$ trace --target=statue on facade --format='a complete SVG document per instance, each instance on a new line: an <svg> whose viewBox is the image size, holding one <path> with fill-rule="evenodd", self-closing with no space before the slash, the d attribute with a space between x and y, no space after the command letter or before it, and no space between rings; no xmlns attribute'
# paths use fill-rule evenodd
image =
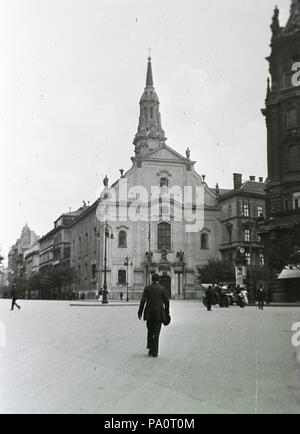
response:
<svg viewBox="0 0 300 434"><path fill-rule="evenodd" d="M153 253L152 251L148 251L150 252L146 252L146 254L145 254L147 262L150 264L152 263Z"/></svg>
<svg viewBox="0 0 300 434"><path fill-rule="evenodd" d="M167 261L167 257L168 251L164 248L163 247L161 254L161 261Z"/></svg>
<svg viewBox="0 0 300 434"><path fill-rule="evenodd" d="M186 151L186 158L189 159L190 159L190 151L189 146Z"/></svg>
<svg viewBox="0 0 300 434"><path fill-rule="evenodd" d="M177 253L176 257L178 258L179 262L180 262L182 263L184 259L184 253L182 250L178 252Z"/></svg>
<svg viewBox="0 0 300 434"><path fill-rule="evenodd" d="M103 183L105 187L108 187L109 180L107 176L107 174L103 180Z"/></svg>

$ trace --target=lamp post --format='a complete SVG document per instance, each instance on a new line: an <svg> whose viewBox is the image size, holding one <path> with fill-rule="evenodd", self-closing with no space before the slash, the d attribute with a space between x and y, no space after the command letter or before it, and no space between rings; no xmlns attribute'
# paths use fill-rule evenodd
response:
<svg viewBox="0 0 300 434"><path fill-rule="evenodd" d="M102 304L108 304L108 299L107 294L108 296L107 285L107 240L108 238L112 239L114 238L113 236L112 229L108 224L106 220L104 231L105 237L105 241L104 260L104 276L103 293Z"/></svg>
<svg viewBox="0 0 300 434"><path fill-rule="evenodd" d="M127 268L127 276L126 274L127 280L127 292L126 301L129 302L128 287L129 283L128 276L128 269L130 264L132 266L133 265L132 260L129 265L129 259L128 255L125 259L124 266L128 267Z"/></svg>

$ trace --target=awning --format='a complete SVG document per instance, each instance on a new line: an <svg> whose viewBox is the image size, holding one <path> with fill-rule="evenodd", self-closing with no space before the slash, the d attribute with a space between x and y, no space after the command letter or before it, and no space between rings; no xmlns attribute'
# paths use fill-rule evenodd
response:
<svg viewBox="0 0 300 434"><path fill-rule="evenodd" d="M282 279L280 280L287 279L300 279L300 265L299 267L293 266L288 266L284 268L278 277L278 279Z"/></svg>

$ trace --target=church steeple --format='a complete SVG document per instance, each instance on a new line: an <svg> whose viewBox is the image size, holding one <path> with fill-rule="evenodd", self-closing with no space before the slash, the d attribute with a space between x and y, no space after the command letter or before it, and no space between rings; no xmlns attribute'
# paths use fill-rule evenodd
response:
<svg viewBox="0 0 300 434"><path fill-rule="evenodd" d="M147 75L146 82L146 86L153 86L153 76L152 72L151 57L149 57L148 60Z"/></svg>
<svg viewBox="0 0 300 434"><path fill-rule="evenodd" d="M161 117L159 109L159 99L155 91L152 70L151 58L149 55L148 60L146 80L146 85L140 101L140 112L138 130L133 143L135 146L135 155L138 157L147 156L149 153L158 148L164 146L166 139L164 130L162 128L161 121Z"/></svg>

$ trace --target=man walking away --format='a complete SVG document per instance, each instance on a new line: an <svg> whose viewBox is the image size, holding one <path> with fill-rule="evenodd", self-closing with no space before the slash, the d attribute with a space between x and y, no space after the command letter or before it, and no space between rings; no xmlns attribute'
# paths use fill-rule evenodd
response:
<svg viewBox="0 0 300 434"><path fill-rule="evenodd" d="M14 310L14 306L18 306L17 307L20 311L21 307L15 302L17 301L17 297L16 286L17 285L13 284L12 291L12 301L11 310Z"/></svg>
<svg viewBox="0 0 300 434"><path fill-rule="evenodd" d="M265 290L264 290L262 285L261 284L258 290L257 289L256 297L258 301L259 310L263 310L264 308L265 294Z"/></svg>
<svg viewBox="0 0 300 434"><path fill-rule="evenodd" d="M213 309L211 309L213 301L213 290L211 286L209 286L206 292L207 311L211 311Z"/></svg>
<svg viewBox="0 0 300 434"><path fill-rule="evenodd" d="M140 321L144 310L144 321L147 321L147 328L148 332L147 337L147 349L149 349L148 355L154 357L158 357L159 337L162 323L169 314L169 300L164 287L158 284L160 278L156 273L152 277L152 284L146 287L143 293L138 312L138 317Z"/></svg>

